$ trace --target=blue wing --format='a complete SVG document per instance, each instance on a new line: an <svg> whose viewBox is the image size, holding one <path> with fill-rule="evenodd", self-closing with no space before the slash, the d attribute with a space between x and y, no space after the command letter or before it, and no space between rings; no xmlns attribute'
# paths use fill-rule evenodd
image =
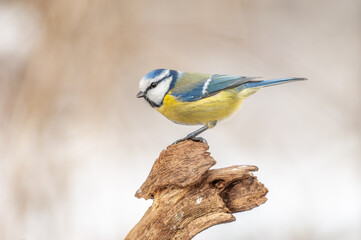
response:
<svg viewBox="0 0 361 240"><path fill-rule="evenodd" d="M237 87L243 84L251 81L257 77L234 76L236 75L221 75L215 74L217 75L212 75L212 76L208 84L209 85L205 87L206 96L213 95L219 92L220 91Z"/></svg>
<svg viewBox="0 0 361 240"><path fill-rule="evenodd" d="M296 81L301 80L307 80L304 78L289 78L266 80L254 80L259 77L250 77L230 75L209 75L193 73L187 73L180 77L172 90L172 95L178 98L178 100L185 102L191 102L214 95L220 92L220 91L233 88L240 92L245 89L252 88L257 88L276 85L288 82Z"/></svg>
<svg viewBox="0 0 361 240"><path fill-rule="evenodd" d="M228 89L235 88L247 82L251 81L255 77L249 77L229 75L211 75L207 76L198 74L188 74L178 80L179 86L176 85L173 91L172 90L172 95L176 97L181 101L188 102L194 101L211 96L223 90ZM194 80L198 78L198 82Z"/></svg>

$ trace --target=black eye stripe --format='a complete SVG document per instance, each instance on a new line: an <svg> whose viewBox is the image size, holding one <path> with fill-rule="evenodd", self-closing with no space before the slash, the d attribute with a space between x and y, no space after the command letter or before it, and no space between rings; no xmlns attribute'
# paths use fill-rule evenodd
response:
<svg viewBox="0 0 361 240"><path fill-rule="evenodd" d="M157 85L164 79L162 79L156 82L152 82L147 89L146 92L149 90L154 88L158 86Z"/></svg>
<svg viewBox="0 0 361 240"><path fill-rule="evenodd" d="M157 87L158 84L164 80L170 77L172 78L170 79L173 79L173 75L169 74L168 74L161 79L155 82L152 82L146 90L147 93L148 91L148 90L152 89L156 87Z"/></svg>
<svg viewBox="0 0 361 240"><path fill-rule="evenodd" d="M150 88L155 88L158 84L158 82L153 82L152 84L151 82Z"/></svg>

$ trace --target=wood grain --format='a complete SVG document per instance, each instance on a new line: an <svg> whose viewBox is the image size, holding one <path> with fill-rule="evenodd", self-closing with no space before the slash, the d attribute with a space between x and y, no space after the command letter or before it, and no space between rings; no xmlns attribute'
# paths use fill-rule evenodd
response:
<svg viewBox="0 0 361 240"><path fill-rule="evenodd" d="M259 170L256 166L233 166L225 168L209 170L217 162L211 157L206 143L188 140L169 147L163 151L155 162L147 179L136 193L136 197L148 199L153 198L153 203L141 219L128 234L125 239L129 240L138 239L190 239L203 230L217 224L230 222L236 220L232 213L250 210L262 204L267 200L265 196L268 190L259 182L252 172Z"/></svg>

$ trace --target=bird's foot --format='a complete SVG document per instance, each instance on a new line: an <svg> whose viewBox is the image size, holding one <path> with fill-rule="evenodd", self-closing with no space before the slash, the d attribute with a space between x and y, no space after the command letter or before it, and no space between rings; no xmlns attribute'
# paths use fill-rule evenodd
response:
<svg viewBox="0 0 361 240"><path fill-rule="evenodd" d="M187 137L179 139L173 143L171 144L174 145L175 145L183 141L190 140L192 140L198 142L203 142L207 144L208 144L206 140L207 139L205 139L201 137Z"/></svg>
<svg viewBox="0 0 361 240"><path fill-rule="evenodd" d="M203 142L208 145L208 144L205 138L201 137L195 137L190 139L197 142Z"/></svg>

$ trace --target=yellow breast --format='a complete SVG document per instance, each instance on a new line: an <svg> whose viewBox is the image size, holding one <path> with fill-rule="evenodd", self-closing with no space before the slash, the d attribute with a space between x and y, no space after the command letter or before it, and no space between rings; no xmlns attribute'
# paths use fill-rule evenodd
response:
<svg viewBox="0 0 361 240"><path fill-rule="evenodd" d="M177 123L191 125L201 124L205 124L212 121L219 120L223 119L229 116L233 113L238 109L242 102L243 96L239 92L234 89L224 90L213 96L205 98L192 102L182 102L173 96L172 96L170 91L164 98L163 105L156 109L162 114L169 119Z"/></svg>

